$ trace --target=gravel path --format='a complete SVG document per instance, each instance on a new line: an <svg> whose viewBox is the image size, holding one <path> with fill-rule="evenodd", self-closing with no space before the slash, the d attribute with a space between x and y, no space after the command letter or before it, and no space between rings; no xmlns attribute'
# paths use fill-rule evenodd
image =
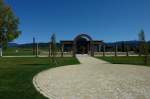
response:
<svg viewBox="0 0 150 99"><path fill-rule="evenodd" d="M47 70L42 72L38 74L34 77L33 82L37 90L39 91L45 96L51 99L150 99L150 69L149 67L141 66L129 65L111 64L101 60L84 55L83 56L79 55L77 57L81 63L80 65L73 65L61 67L59 67L52 69Z"/></svg>

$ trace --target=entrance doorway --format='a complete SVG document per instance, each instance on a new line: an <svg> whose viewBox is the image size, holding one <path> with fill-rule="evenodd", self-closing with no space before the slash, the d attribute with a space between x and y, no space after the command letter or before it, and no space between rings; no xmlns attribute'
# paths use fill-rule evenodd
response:
<svg viewBox="0 0 150 99"><path fill-rule="evenodd" d="M92 56L93 56L93 43L90 43L93 41L91 37L89 35L85 34L81 34L79 35L74 39L73 44L73 55L75 56L77 54L88 54Z"/></svg>
<svg viewBox="0 0 150 99"><path fill-rule="evenodd" d="M76 43L76 46L77 52L75 53L80 54L87 54L88 52L88 47L89 43L87 39L83 38L79 38Z"/></svg>

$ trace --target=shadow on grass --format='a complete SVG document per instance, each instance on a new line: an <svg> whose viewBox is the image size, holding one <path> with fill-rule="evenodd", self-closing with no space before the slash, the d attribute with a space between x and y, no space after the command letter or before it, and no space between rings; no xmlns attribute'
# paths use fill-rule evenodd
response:
<svg viewBox="0 0 150 99"><path fill-rule="evenodd" d="M28 66L32 66L30 65L35 66L40 66L51 65L49 64L20 64L18 65Z"/></svg>

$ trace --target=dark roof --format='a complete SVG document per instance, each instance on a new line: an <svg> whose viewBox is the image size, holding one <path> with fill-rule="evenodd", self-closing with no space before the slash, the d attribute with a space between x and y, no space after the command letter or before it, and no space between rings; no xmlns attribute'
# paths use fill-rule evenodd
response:
<svg viewBox="0 0 150 99"><path fill-rule="evenodd" d="M62 43L63 42L73 42L73 40L61 40L60 42Z"/></svg>
<svg viewBox="0 0 150 99"><path fill-rule="evenodd" d="M103 40L92 40L95 42L103 42Z"/></svg>
<svg viewBox="0 0 150 99"><path fill-rule="evenodd" d="M73 42L73 40L62 40L59 42ZM95 42L102 42L104 40L92 40Z"/></svg>

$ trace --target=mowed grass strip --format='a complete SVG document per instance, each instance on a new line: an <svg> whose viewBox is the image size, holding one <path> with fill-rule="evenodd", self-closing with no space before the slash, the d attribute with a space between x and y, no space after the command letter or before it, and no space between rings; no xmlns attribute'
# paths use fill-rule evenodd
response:
<svg viewBox="0 0 150 99"><path fill-rule="evenodd" d="M109 57L96 57L98 58L109 62L115 64L127 64L140 65L145 65L145 64L144 60L145 62L144 56L120 56L114 57L116 56L111 56ZM150 57L148 57L148 65L145 66L150 66Z"/></svg>
<svg viewBox="0 0 150 99"><path fill-rule="evenodd" d="M78 60L75 58L69 57L61 58L57 58L57 60L58 64L56 65L52 64L50 58L40 58L32 57L34 58L29 57L31 58L0 58L0 99L47 99L38 92L36 90L33 85L32 80L35 75L41 71L50 68L55 68L53 67L68 65L79 64Z"/></svg>
<svg viewBox="0 0 150 99"><path fill-rule="evenodd" d="M3 51L3 56L29 56L33 55L32 48L17 48L13 47L15 48L8 48L4 50Z"/></svg>

